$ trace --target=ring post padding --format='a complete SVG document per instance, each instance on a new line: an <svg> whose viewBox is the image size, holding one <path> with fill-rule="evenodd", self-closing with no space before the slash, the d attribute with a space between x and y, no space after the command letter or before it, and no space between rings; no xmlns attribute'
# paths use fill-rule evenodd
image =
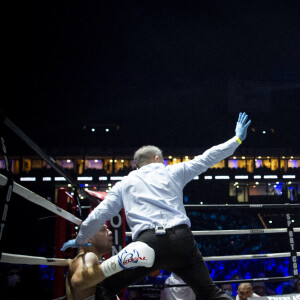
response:
<svg viewBox="0 0 300 300"><path fill-rule="evenodd" d="M294 230L292 225L292 221L290 213L287 213L286 216L287 224L287 228L289 239L289 244L291 252L291 257L293 270L293 274L294 276L298 276L299 275L297 259L297 255L295 242L294 235Z"/></svg>
<svg viewBox="0 0 300 300"><path fill-rule="evenodd" d="M78 218L70 213L62 209L44 198L38 195L24 187L15 182L13 184L13 192L34 203L66 219L75 224L80 225L82 221ZM7 177L3 176L5 175L0 174L0 185L5 186L7 182Z"/></svg>

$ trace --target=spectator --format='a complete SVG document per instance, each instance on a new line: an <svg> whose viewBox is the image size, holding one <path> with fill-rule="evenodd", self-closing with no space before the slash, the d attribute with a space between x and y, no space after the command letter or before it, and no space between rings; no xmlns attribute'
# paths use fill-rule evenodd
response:
<svg viewBox="0 0 300 300"><path fill-rule="evenodd" d="M300 293L300 278L298 278L298 279L294 281L294 289L295 293Z"/></svg>
<svg viewBox="0 0 300 300"><path fill-rule="evenodd" d="M278 295L291 294L294 292L294 289L292 284L288 282L283 282L276 290L276 291Z"/></svg>
<svg viewBox="0 0 300 300"><path fill-rule="evenodd" d="M238 283L234 283L232 284L233 288L233 296L236 296L237 294L237 292L239 284ZM234 280L238 280L243 278L240 274L236 274L234 275L233 275L231 279Z"/></svg>
<svg viewBox="0 0 300 300"><path fill-rule="evenodd" d="M226 283L221 285L221 290L231 297L233 296L233 285L229 283Z"/></svg>
<svg viewBox="0 0 300 300"><path fill-rule="evenodd" d="M23 282L21 274L21 270L18 265L9 265L6 271L6 273L1 291L1 299L4 300L15 300L23 298L24 294L24 289Z"/></svg>
<svg viewBox="0 0 300 300"><path fill-rule="evenodd" d="M238 293L235 299L238 300L246 300L251 297L259 297L259 296L253 292L253 289L251 284L249 283L241 283L238 287Z"/></svg>
<svg viewBox="0 0 300 300"><path fill-rule="evenodd" d="M140 299L140 295L138 290L136 289L131 289L128 291L127 300L138 300Z"/></svg>
<svg viewBox="0 0 300 300"><path fill-rule="evenodd" d="M268 283L266 284L265 285L265 289L266 289L265 291L266 295L276 295L276 292L270 288ZM266 278L266 274L264 272L260 272L259 274L258 272L258 278Z"/></svg>
<svg viewBox="0 0 300 300"><path fill-rule="evenodd" d="M264 282L256 282L252 284L254 293L255 293L260 296L264 296L268 295L266 293L266 287Z"/></svg>

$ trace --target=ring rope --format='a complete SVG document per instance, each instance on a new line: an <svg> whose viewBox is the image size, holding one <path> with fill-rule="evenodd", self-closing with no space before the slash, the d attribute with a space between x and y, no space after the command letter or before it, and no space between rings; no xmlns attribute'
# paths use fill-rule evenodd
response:
<svg viewBox="0 0 300 300"><path fill-rule="evenodd" d="M82 195L91 201L96 204L98 204L98 201L94 198L82 188L81 187L76 181L57 164L53 158L49 156L32 140L15 124L7 117L3 115L3 124L5 125L24 141L28 146L32 149L46 162L57 172L62 176ZM80 204L78 200L79 212L80 210Z"/></svg>
<svg viewBox="0 0 300 300"><path fill-rule="evenodd" d="M15 182L13 184L13 192L38 205L64 218L77 225L80 225L82 221L78 218L72 214L60 208L51 202L40 196L31 191ZM5 186L7 182L7 177L1 174L0 175L0 185Z"/></svg>
<svg viewBox="0 0 300 300"><path fill-rule="evenodd" d="M300 209L300 204L296 204L287 203L283 204L214 204L210 205L200 204L192 204L184 205L185 208L190 209L200 208L211 209L216 209L223 208L221 209L232 208L243 208L262 209L271 209L269 208L276 209Z"/></svg>
<svg viewBox="0 0 300 300"><path fill-rule="evenodd" d="M291 257L291 253L289 252L284 252L282 253L278 253L260 254L244 255L224 256L217 256L203 257L204 261L213 261L232 260L243 260L256 259L275 258L287 257ZM300 256L300 252L297 252L297 256Z"/></svg>
<svg viewBox="0 0 300 300"><path fill-rule="evenodd" d="M24 255L4 253L3 252L1 257L0 262L6 263L19 264L42 265L63 266L69 266L69 263L73 260L69 259L49 258ZM292 253L288 252L282 253L261 254L245 255L223 256L217 256L203 257L204 261L215 261L236 260L262 259L269 258L273 258L290 257ZM297 252L297 256L300 256L300 252Z"/></svg>
<svg viewBox="0 0 300 300"><path fill-rule="evenodd" d="M19 264L41 265L62 266L69 266L69 265L72 260L70 259L49 258L44 257L40 257L23 255L16 254L2 253L2 258L1 256L0 262L6 263Z"/></svg>
<svg viewBox="0 0 300 300"><path fill-rule="evenodd" d="M242 279L230 280L214 281L214 283L218 285L223 284L245 283L252 282L271 282L282 281L280 282L289 281L296 278L294 277L296 276L288 276L284 277L276 277L262 278ZM144 284L142 285L131 285L127 287L130 288L149 288L158 287L162 289L165 288L177 287L181 287L188 286L187 284L160 284L162 285L156 284Z"/></svg>
<svg viewBox="0 0 300 300"><path fill-rule="evenodd" d="M272 229L257 229L229 230L218 230L198 231L192 231L192 232L195 236L208 235L223 235L242 234L254 234L273 233L285 233L288 231L287 228L276 228ZM296 227L298 228L294 228L294 232L300 232L300 227ZM126 236L130 237L132 236L132 232L126 232Z"/></svg>

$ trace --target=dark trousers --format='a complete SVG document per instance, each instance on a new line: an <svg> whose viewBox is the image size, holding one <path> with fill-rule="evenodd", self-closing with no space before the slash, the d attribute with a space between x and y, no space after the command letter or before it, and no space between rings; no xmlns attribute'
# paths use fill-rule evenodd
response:
<svg viewBox="0 0 300 300"><path fill-rule="evenodd" d="M124 288L141 280L147 275L157 270L163 269L175 273L180 277L194 290L195 294L207 300L213 299L224 300L232 299L224 293L213 283L206 265L200 252L197 246L193 235L190 229L187 225L179 225L172 228L168 229L166 235L156 235L154 230L148 230L144 231L138 236L137 240L146 243L155 250L155 260L154 265L150 268L141 267L122 271L104 280L99 287L103 296L98 299L111 300L116 299L114 295Z"/></svg>

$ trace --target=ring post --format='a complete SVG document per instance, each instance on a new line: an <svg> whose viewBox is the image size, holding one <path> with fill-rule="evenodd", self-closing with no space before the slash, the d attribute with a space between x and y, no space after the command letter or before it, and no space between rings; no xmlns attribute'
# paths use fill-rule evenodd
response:
<svg viewBox="0 0 300 300"><path fill-rule="evenodd" d="M295 277L296 278L299 274L299 272L297 260L297 255L295 242L294 235L294 231L291 218L290 213L286 213L287 227L289 240L289 244L291 252L291 256L292 264L293 274Z"/></svg>

